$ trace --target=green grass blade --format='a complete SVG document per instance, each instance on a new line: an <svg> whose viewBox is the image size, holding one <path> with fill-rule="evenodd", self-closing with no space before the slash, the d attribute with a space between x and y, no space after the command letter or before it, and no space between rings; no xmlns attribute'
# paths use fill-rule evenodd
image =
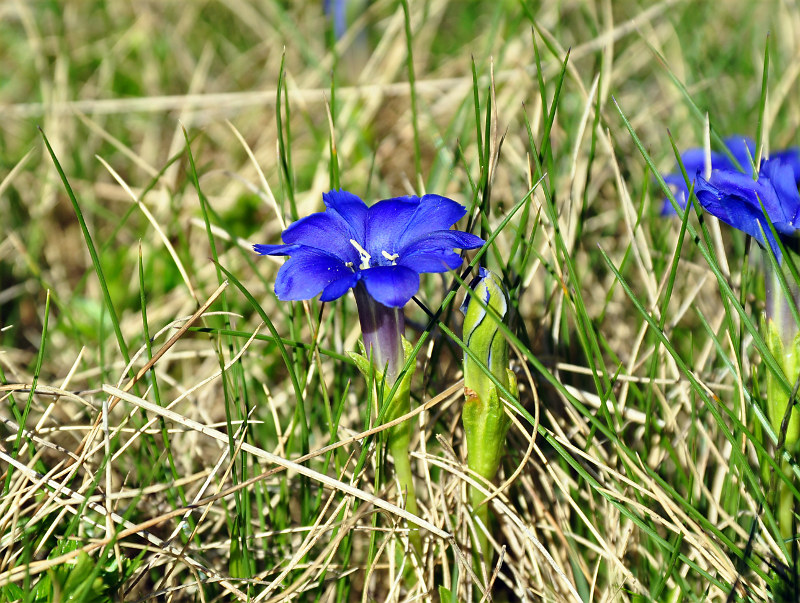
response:
<svg viewBox="0 0 800 603"><path fill-rule="evenodd" d="M413 53L413 37L411 28L409 3L408 0L401 0L404 16L404 24L406 40L406 57L407 69L410 91L411 112L414 138L414 162L416 179L417 183L422 183L421 148L419 129L418 102L416 88Z"/></svg>
<svg viewBox="0 0 800 603"><path fill-rule="evenodd" d="M768 32L765 42L763 68L757 126L756 137L756 148L754 160L755 165L759 167L763 155L764 137L764 120L766 109L769 73L769 56L770 58L769 48L770 36Z"/></svg>
<svg viewBox="0 0 800 603"><path fill-rule="evenodd" d="M34 396L43 364L48 334L48 328L50 313L50 294L48 290L45 302L45 308L42 326L42 332L39 347L37 353L32 382L29 394L24 409L20 418L16 436L14 440L11 452L11 458L16 461L22 445L23 434L25 433L27 419L34 401ZM14 467L10 464L6 473L3 490L4 495L8 494Z"/></svg>
<svg viewBox="0 0 800 603"><path fill-rule="evenodd" d="M285 64L286 56L284 51L281 61L277 86L276 97L276 120L278 144L279 157L282 179L282 181L286 189L292 221L296 221L299 218L296 205L293 173L291 170L291 160L288 141L284 136L284 120L282 108L283 106L282 95L287 94L286 89L286 79ZM287 121L289 117L287 113L286 117Z"/></svg>
<svg viewBox="0 0 800 603"><path fill-rule="evenodd" d="M43 130L40 129L40 133L49 154L61 179L79 222L92 263L99 282L106 310L109 314L120 351L126 363L130 363L130 355L120 328L119 320L110 295L100 259L85 221L81 208L65 174Z"/></svg>

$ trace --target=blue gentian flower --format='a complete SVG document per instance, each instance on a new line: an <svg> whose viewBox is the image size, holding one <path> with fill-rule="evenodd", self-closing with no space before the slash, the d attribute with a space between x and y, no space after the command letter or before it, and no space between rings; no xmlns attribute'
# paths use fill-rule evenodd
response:
<svg viewBox="0 0 800 603"><path fill-rule="evenodd" d="M466 213L466 209L454 201L438 195L410 196L382 200L369 207L357 196L344 190L333 190L322 195L327 210L299 219L282 233L283 245L254 245L254 250L261 255L282 255L290 257L279 270L275 285L276 294L280 300L307 300L321 293L320 300L324 302L335 300L360 283L374 300L390 308L402 308L419 289L419 274L442 272L458 268L463 260L453 249L472 249L480 247L485 242L475 235L449 229Z"/></svg>
<svg viewBox="0 0 800 603"><path fill-rule="evenodd" d="M752 236L764 247L769 246L779 261L781 256L777 243L765 218L765 213L781 238L794 236L800 226L800 199L793 164L782 159L770 159L762 162L757 181L743 172L721 169L713 170L708 181L698 174L696 179L695 194L704 209L724 222Z"/></svg>
<svg viewBox="0 0 800 603"><path fill-rule="evenodd" d="M710 154L711 170L718 170L741 171L749 176L752 172L751 162L755 160L755 143L751 138L740 136L727 137L723 142L738 164L738 168L726 153L712 151ZM705 170L705 151L701 148L692 148L681 154L681 161L691 182L694 182L697 174L702 174ZM689 192L682 174L679 170L664 176L665 182L673 188L675 199L681 208L686 208ZM800 148L794 147L772 154L770 159L783 161L791 166L795 182L800 182ZM676 212L669 200L665 198L662 207L661 215L674 215Z"/></svg>

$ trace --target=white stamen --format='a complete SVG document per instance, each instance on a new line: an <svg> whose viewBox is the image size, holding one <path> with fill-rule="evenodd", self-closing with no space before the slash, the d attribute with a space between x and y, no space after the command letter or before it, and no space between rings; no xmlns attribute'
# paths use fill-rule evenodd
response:
<svg viewBox="0 0 800 603"><path fill-rule="evenodd" d="M399 257L399 254L395 253L390 255L389 253L382 249L382 253L383 257L392 262L392 265L396 265L396 261Z"/></svg>
<svg viewBox="0 0 800 603"><path fill-rule="evenodd" d="M349 243L350 242L358 252L360 257L361 263L358 269L367 269L370 267L369 262L371 258L370 254L356 241L354 239L350 239Z"/></svg>

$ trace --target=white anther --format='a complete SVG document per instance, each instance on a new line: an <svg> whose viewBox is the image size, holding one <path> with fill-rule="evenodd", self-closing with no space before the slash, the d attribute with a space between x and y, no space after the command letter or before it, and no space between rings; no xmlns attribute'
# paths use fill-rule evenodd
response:
<svg viewBox="0 0 800 603"><path fill-rule="evenodd" d="M382 250L382 253L383 257L392 262L392 265L396 265L396 261L399 257L399 254L395 253L396 254L390 254L384 250Z"/></svg>
<svg viewBox="0 0 800 603"><path fill-rule="evenodd" d="M361 263L358 269L368 269L370 266L369 262L371 258L370 254L356 241L354 239L350 239L349 243L350 242L358 252L360 257Z"/></svg>

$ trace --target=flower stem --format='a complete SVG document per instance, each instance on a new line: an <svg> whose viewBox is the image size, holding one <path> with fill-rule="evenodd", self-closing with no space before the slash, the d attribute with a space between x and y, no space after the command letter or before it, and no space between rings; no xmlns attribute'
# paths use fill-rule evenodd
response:
<svg viewBox="0 0 800 603"><path fill-rule="evenodd" d="M470 501L475 518L479 520L484 527L484 529L476 525L477 544L480 550L480 554L476 551L474 556L475 560L475 569L478 576L481 576L480 568L481 568L480 558L481 554L486 561L491 564L492 557L487 532L491 529L490 520L489 505L485 503L485 497L483 493L473 486L470 486Z"/></svg>
<svg viewBox="0 0 800 603"><path fill-rule="evenodd" d="M384 306L371 297L363 284L359 283L354 290L364 342L366 357L351 355L367 378L373 370L377 383L384 382L379 398L386 407L382 419L385 424L410 412L410 383L413 373L414 363L404 375L393 396L389 396L412 349L409 343L403 339L404 323L403 309ZM411 435L411 422L405 421L386 430L386 444L393 458L395 471L406 505L406 510L418 516L418 508L409 451ZM417 526L410 526L410 542L418 557L422 552L421 537Z"/></svg>
<svg viewBox="0 0 800 603"><path fill-rule="evenodd" d="M407 511L415 515L419 516L419 512L416 497L414 482L410 463L409 446L407 441L404 445L402 442L392 442L389 446L394 462L395 473L399 483L405 499L405 507ZM422 551L422 545L420 533L418 527L414 525L409 525L409 540L418 557L421 557Z"/></svg>

